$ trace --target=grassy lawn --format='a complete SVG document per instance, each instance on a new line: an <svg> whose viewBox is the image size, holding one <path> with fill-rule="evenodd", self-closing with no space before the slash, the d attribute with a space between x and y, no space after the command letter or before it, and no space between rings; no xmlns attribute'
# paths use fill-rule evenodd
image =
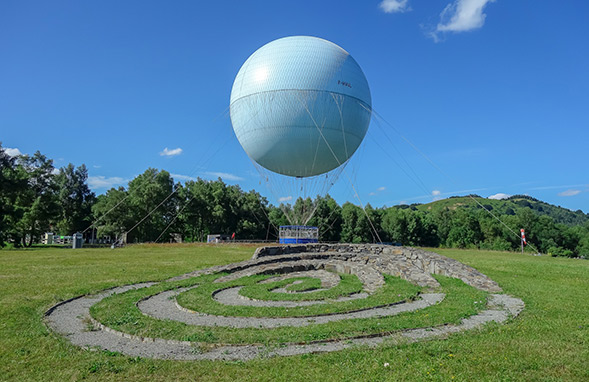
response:
<svg viewBox="0 0 589 382"><path fill-rule="evenodd" d="M348 296L352 294L361 292L363 288L362 282L354 275L341 274L339 284L326 290L320 291L314 291L321 288L321 280L314 278L291 278L279 281L268 283L257 283L246 286L240 291L241 295L256 299L283 301L300 301L322 299L334 299L344 296ZM272 292L273 288L286 287L286 291L307 291L307 293L280 293ZM301 284L296 284L288 285L299 279Z"/></svg>
<svg viewBox="0 0 589 382"><path fill-rule="evenodd" d="M276 307L271 308L246 306L229 306L218 303L212 297L212 293L220 288L239 285L254 286L257 281L267 277L254 276L230 282L206 284L178 295L178 303L183 307L205 313L216 315L228 315L262 317L299 317L339 313L379 306L389 305L407 299L416 297L419 288L399 278L387 277L385 281L385 286L367 298L342 302L301 307L290 308ZM254 293L254 298L264 299L265 295L261 293ZM360 281L354 276L346 275L343 279ZM324 292L318 292L320 297ZM243 294L251 297L251 294ZM267 286L261 283L262 287ZM347 285L343 282L339 284Z"/></svg>
<svg viewBox="0 0 589 382"><path fill-rule="evenodd" d="M154 319L143 315L135 305L140 299L177 286L177 282L159 284L153 287L123 293L103 300L90 310L93 317L107 326L120 331L141 336L210 343L239 344L247 344L251 343L273 345L290 342L305 342L332 339L338 339L380 333L388 333L392 331L417 327L426 327L448 323L459 323L461 318L474 315L482 306L473 302L485 300L487 294L471 287L458 280L439 276L443 292L447 293L447 297L442 303L428 308L391 317L347 320L296 328L286 327L271 329L244 328L236 329L221 327L197 327L178 322ZM219 314L240 316L242 312L249 313L252 307L237 307L233 306L214 313ZM386 285L383 289L397 285L406 289L407 294L416 287L400 279L392 278L393 282ZM273 310L283 313L284 308L256 308L267 316L275 315ZM322 311L321 305L308 312L317 314L330 313L329 306ZM181 286L190 285L210 276L181 281ZM204 298L201 306L208 308L199 311L210 311L211 307ZM366 298L370 306L374 306L374 299ZM404 292L396 289L393 299L397 299L397 292ZM216 289L223 284L212 284ZM379 298L379 294L375 292L375 298ZM359 308L356 304L351 308Z"/></svg>
<svg viewBox="0 0 589 382"><path fill-rule="evenodd" d="M498 282L505 292L524 300L527 306L520 316L504 325L489 325L480 330L453 335L447 339L373 349L353 349L335 353L255 360L250 362L181 362L133 358L106 352L90 352L71 345L64 339L49 332L42 322L43 312L56 302L81 294L95 292L108 287L145 281L158 281L200 268L248 259L255 248L251 246L134 246L121 249L43 249L0 251L0 380L23 381L53 380L58 381L85 380L148 380L153 381L176 380L261 380L265 381L330 380L392 380L489 381L508 380L589 381L589 261L522 255L514 253L464 250L434 250L440 254L454 258L476 268ZM244 341L261 334L236 331L231 336ZM450 287L459 287L459 283L449 282Z"/></svg>

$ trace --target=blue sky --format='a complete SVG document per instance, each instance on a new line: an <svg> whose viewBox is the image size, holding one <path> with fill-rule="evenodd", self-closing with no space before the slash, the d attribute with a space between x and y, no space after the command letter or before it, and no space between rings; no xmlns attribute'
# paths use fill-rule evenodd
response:
<svg viewBox="0 0 589 382"><path fill-rule="evenodd" d="M290 35L314 35L334 42L350 52L363 69L372 90L373 108L380 117L374 118L364 143L346 170L363 202L377 206L430 201L454 195L476 193L486 197L498 194L526 194L567 208L589 212L589 52L587 48L589 5L587 1L475 0L299 1L226 1L220 2L90 1L4 1L0 3L0 142L13 153L31 153L38 150L55 160L55 166L87 164L92 189L98 193L125 183L149 167L168 170L178 181L198 176L213 180L220 176L227 182L258 191L272 199L233 133L228 113L229 96L235 75L248 56L267 42ZM330 192L340 203L348 200L357 203L349 181L343 176Z"/></svg>

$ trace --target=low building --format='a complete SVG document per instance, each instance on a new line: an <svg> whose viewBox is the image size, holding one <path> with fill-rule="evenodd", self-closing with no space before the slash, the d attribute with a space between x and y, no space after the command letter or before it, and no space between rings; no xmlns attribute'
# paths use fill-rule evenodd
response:
<svg viewBox="0 0 589 382"><path fill-rule="evenodd" d="M50 245L54 243L54 234L52 233L45 233L42 238L41 242L46 245Z"/></svg>
<svg viewBox="0 0 589 382"><path fill-rule="evenodd" d="M279 233L279 243L284 244L297 244L314 243L318 243L318 227L308 226L291 225L287 226L280 226Z"/></svg>
<svg viewBox="0 0 589 382"><path fill-rule="evenodd" d="M231 236L230 235L222 234L209 234L211 235L207 235L207 243L217 243L225 241L229 241L231 240Z"/></svg>

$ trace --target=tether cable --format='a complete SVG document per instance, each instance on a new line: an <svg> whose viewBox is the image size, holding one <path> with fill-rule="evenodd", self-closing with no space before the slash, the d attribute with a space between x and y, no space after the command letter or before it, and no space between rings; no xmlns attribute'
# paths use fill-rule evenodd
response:
<svg viewBox="0 0 589 382"><path fill-rule="evenodd" d="M417 152L431 165L451 182L455 185L457 185L456 180L449 175L444 171L414 144L406 137L393 125L381 116L378 112L371 108L372 113L390 127L407 143ZM472 196L468 195L469 198L473 200L476 204L487 212L501 224L510 232L516 236L521 239L521 236L510 227L498 217ZM533 245L531 243L527 243L535 252L539 253L538 249ZM390 141L390 138L386 135L386 131L382 130ZM361 105L366 108L362 103Z"/></svg>
<svg viewBox="0 0 589 382"><path fill-rule="evenodd" d="M319 133L337 162L340 167L342 164L329 143L313 117L307 105L301 101L305 109L313 122ZM382 241L372 221L366 211L364 206L354 185L349 178L344 170L343 172L346 176L351 185L358 200L366 217L370 224L378 240L382 245Z"/></svg>

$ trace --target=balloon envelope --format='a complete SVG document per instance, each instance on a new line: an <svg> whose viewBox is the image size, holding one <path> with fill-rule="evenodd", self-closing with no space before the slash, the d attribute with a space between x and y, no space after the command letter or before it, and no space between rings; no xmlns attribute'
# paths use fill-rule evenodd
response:
<svg viewBox="0 0 589 382"><path fill-rule="evenodd" d="M371 98L368 83L359 65L346 51L334 43L316 37L294 36L279 39L266 44L251 55L239 70L232 88L230 106L231 121L237 138L248 155L260 165L271 171L288 176L301 177L315 176L333 170L347 161L360 145L367 131L371 114Z"/></svg>

